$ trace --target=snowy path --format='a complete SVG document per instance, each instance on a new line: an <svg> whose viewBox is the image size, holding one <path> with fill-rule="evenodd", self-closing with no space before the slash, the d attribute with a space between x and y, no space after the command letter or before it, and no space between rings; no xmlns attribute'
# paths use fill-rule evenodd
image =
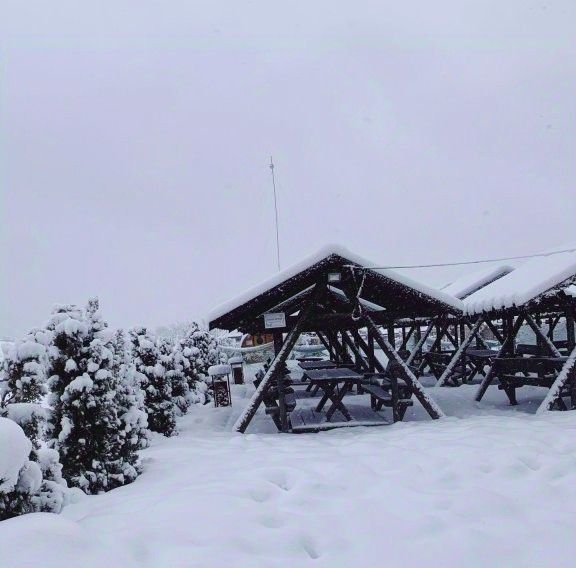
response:
<svg viewBox="0 0 576 568"><path fill-rule="evenodd" d="M544 392L527 393L518 409L507 408L504 395L492 387L482 405L471 402L474 387L434 391L441 406L454 417L441 421L421 420L418 408L414 412L413 421L374 429L360 428L305 435L232 434L228 431L251 387L235 387L233 409L194 408L180 423L181 436L171 439L156 438L151 448L145 451L145 473L133 484L68 507L62 515L32 514L0 524L0 567L18 566L227 567L379 567L389 563L405 566L573 566L576 549L573 522L576 512L576 412L533 415ZM265 423L260 416L255 426L258 431Z"/></svg>

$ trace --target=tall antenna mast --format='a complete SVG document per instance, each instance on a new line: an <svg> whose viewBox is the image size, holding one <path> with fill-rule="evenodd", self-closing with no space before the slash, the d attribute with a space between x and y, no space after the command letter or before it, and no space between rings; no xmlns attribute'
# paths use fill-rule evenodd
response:
<svg viewBox="0 0 576 568"><path fill-rule="evenodd" d="M269 166L271 170L272 181L274 198L275 218L276 240L277 259L277 263L278 271L282 270L281 269L280 258L279 235L278 215L277 198L276 189L274 167L275 169L272 156L271 157Z"/></svg>

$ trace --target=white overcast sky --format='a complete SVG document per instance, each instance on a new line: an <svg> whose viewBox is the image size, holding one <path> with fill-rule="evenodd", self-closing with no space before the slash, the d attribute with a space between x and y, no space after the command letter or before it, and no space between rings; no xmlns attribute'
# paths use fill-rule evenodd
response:
<svg viewBox="0 0 576 568"><path fill-rule="evenodd" d="M195 318L275 272L273 208L268 160L273 153L278 174L282 262L286 266L328 242L337 242L378 263L422 263L528 253L574 240L576 212L576 8L575 0L421 1L152 1L148 0L82 1L0 0L1 304L0 337L16 337L46 320L54 302L85 302L90 295L99 295L104 315L113 326L158 325ZM438 284L462 270L411 273Z"/></svg>

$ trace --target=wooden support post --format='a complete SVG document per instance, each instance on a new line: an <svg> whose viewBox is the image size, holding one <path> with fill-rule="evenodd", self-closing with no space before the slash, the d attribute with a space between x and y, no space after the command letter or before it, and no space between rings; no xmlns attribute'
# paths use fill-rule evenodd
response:
<svg viewBox="0 0 576 568"><path fill-rule="evenodd" d="M331 357L333 361L339 363L340 361L340 356L338 350L337 350L333 340L333 336L331 334L327 333L326 334L326 338L327 337L329 342L330 348Z"/></svg>
<svg viewBox="0 0 576 568"><path fill-rule="evenodd" d="M401 343L400 349L407 349L407 345L411 338L414 332L415 328L415 327L411 326L407 334L405 331L405 329L403 326L403 336L402 345Z"/></svg>
<svg viewBox="0 0 576 568"><path fill-rule="evenodd" d="M462 342L465 340L466 336L466 326L464 322L461 322L459 325L460 338L460 342ZM476 336L478 339L479 333Z"/></svg>
<svg viewBox="0 0 576 568"><path fill-rule="evenodd" d="M317 331L315 332L321 342L324 346L328 352L331 359L333 358L333 355L330 344L328 339L325 338L321 332Z"/></svg>
<svg viewBox="0 0 576 568"><path fill-rule="evenodd" d="M532 318L528 313L524 313L524 317L529 326L531 327L535 334L537 338L541 340L543 345L548 349L553 356L557 357L561 357L561 354L556 347L550 338L545 334L542 331L537 325Z"/></svg>
<svg viewBox="0 0 576 568"><path fill-rule="evenodd" d="M484 395L494 378L494 362L512 351L513 353L514 339L518 332L524 320L524 316L520 315L513 326L506 325L506 335L499 351L489 370L484 378L477 391L475 398L476 401L480 401Z"/></svg>
<svg viewBox="0 0 576 568"><path fill-rule="evenodd" d="M395 330L393 322L392 324L387 325L387 329L388 341L392 346L395 350L395 345L396 341L395 340Z"/></svg>
<svg viewBox="0 0 576 568"><path fill-rule="evenodd" d="M380 346L390 361L394 361L397 365L402 377L413 393L432 418L436 419L444 417L444 414L440 408L433 399L428 396L416 377L400 357L391 344L378 330L370 316L366 315L365 318L368 328L373 331L375 340Z"/></svg>
<svg viewBox="0 0 576 568"><path fill-rule="evenodd" d="M431 332L434 326L434 322L430 322L424 333L420 338L418 342L411 353L406 362L406 365L409 366L411 365L415 358L422 349L423 346Z"/></svg>
<svg viewBox="0 0 576 568"><path fill-rule="evenodd" d="M481 327L480 329L476 335L476 344L477 348L488 349L490 348L480 333ZM472 324L466 323L465 322L464 326L468 329L468 333L470 333L473 328ZM483 324L484 324L488 323L484 319ZM463 336L465 337L465 333Z"/></svg>
<svg viewBox="0 0 576 568"><path fill-rule="evenodd" d="M357 330L351 330L351 333L354 338L368 357L370 365L370 370L373 371L377 369L380 372L385 372L385 368L375 356L374 349L374 337L372 331L368 330L369 343L367 344L360 335Z"/></svg>
<svg viewBox="0 0 576 568"><path fill-rule="evenodd" d="M487 326L494 335L496 339L501 343L499 344L503 344L504 340L504 338L496 327L492 322L491 320L487 319L486 318L485 322Z"/></svg>
<svg viewBox="0 0 576 568"><path fill-rule="evenodd" d="M357 368L367 371L369 370L367 365L362 355L358 349L354 342L348 335L346 331L342 331L342 337L343 341L350 349L353 352L356 362L355 364Z"/></svg>
<svg viewBox="0 0 576 568"><path fill-rule="evenodd" d="M281 368L277 377L278 399L278 417L280 425L280 429L283 433L288 431L288 419L285 401L285 392L284 375ZM273 337L274 349L275 357L277 357L281 350L283 343L283 337L281 332L274 332Z"/></svg>
<svg viewBox="0 0 576 568"><path fill-rule="evenodd" d="M337 332L327 331L326 334L331 341L332 344L337 355L337 362L344 364L348 363L352 363L352 359L347 352L346 347L343 343L340 342Z"/></svg>
<svg viewBox="0 0 576 568"><path fill-rule="evenodd" d="M296 323L292 329L288 334L281 348L270 365L265 375L248 404L234 425L233 430L237 432L244 433L254 416L263 400L266 393L270 387L272 381L287 359L299 336L303 327L311 312L314 304L311 302L307 307L302 310Z"/></svg>
<svg viewBox="0 0 576 568"><path fill-rule="evenodd" d="M483 323L483 319L481 317L473 327L469 335L461 342L460 346L448 364L438 381L435 387L440 387L444 386L446 382L451 375L455 367L464 354L466 350L480 329Z"/></svg>
<svg viewBox="0 0 576 568"><path fill-rule="evenodd" d="M369 364L369 368L371 372L375 372L376 368L376 362L374 340L372 332L368 330L368 334L367 336L368 342L360 341L362 339L358 331L356 331L357 337L356 336L352 330L353 336L362 348L362 343L364 343L364 350L368 358Z"/></svg>
<svg viewBox="0 0 576 568"><path fill-rule="evenodd" d="M575 381L576 367L576 348L574 348L566 361L544 400L541 404L536 413L542 413L553 409L554 405L561 397L562 391L564 387L570 380Z"/></svg>
<svg viewBox="0 0 576 568"><path fill-rule="evenodd" d="M576 347L575 324L574 316L570 310L566 310L565 316L566 320L566 327L568 348L570 352Z"/></svg>

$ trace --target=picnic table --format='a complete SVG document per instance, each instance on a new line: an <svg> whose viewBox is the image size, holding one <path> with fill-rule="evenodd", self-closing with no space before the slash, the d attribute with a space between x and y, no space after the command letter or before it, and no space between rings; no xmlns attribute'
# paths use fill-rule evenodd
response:
<svg viewBox="0 0 576 568"><path fill-rule="evenodd" d="M334 368L338 366L334 361L322 359L323 360L306 360L298 362L298 366L305 371L321 369Z"/></svg>
<svg viewBox="0 0 576 568"><path fill-rule="evenodd" d="M487 365L491 365L498 353L497 351L490 349L478 349L468 348L465 352L465 358L472 368L467 378L468 383L470 381L478 374L485 376L484 367Z"/></svg>
<svg viewBox="0 0 576 568"><path fill-rule="evenodd" d="M351 421L352 417L342 401L345 395L350 392L354 385L359 385L363 379L363 375L353 370L346 367L334 367L306 370L304 375L310 382L314 386L323 391L323 395L315 410L318 412L322 411L327 402L331 400L331 404L326 413L326 420L329 421L336 410L340 411L347 421Z"/></svg>
<svg viewBox="0 0 576 568"><path fill-rule="evenodd" d="M505 357L495 360L493 364L493 371L499 382L498 388L506 393L512 405L517 405L515 390L526 385L550 388L561 370L568 359L566 356L556 357L551 356L537 357Z"/></svg>

